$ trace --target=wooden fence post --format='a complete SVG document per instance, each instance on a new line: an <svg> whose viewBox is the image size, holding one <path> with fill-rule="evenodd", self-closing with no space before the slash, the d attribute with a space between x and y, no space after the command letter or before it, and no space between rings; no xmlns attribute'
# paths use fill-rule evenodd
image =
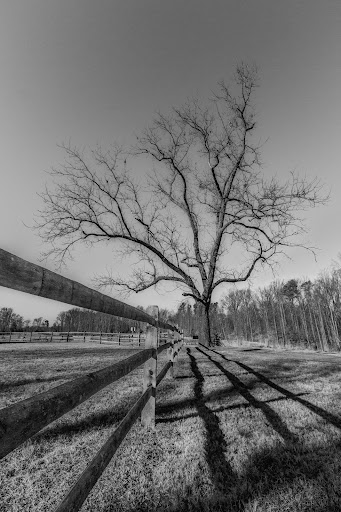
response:
<svg viewBox="0 0 341 512"><path fill-rule="evenodd" d="M53 331L51 331L50 343L51 341L52 343L53 337Z"/></svg>
<svg viewBox="0 0 341 512"><path fill-rule="evenodd" d="M148 325L147 324L146 332L145 349L154 348L152 357L145 362L144 367L143 392L150 386L152 386L152 393L148 401L144 407L141 414L141 422L144 427L148 427L155 428L155 413L156 391L157 358L158 336L158 328ZM150 306L147 310L148 314L158 321L158 306Z"/></svg>
<svg viewBox="0 0 341 512"><path fill-rule="evenodd" d="M169 370L169 376L172 378L174 378L174 344L175 340L174 340L172 331L169 330L168 333L168 342L171 343L171 347L169 347L169 360L171 363L171 367Z"/></svg>
<svg viewBox="0 0 341 512"><path fill-rule="evenodd" d="M183 338L181 333L177 332L176 335L176 340L174 360L174 366L176 363L178 358L178 354L183 344Z"/></svg>
<svg viewBox="0 0 341 512"><path fill-rule="evenodd" d="M102 331L100 331L100 332L100 338L99 342L101 345Z"/></svg>

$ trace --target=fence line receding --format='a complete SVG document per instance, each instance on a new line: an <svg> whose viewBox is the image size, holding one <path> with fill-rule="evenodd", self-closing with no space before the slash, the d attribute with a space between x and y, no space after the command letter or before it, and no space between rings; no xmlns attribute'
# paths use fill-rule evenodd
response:
<svg viewBox="0 0 341 512"><path fill-rule="evenodd" d="M39 266L22 259L0 248L0 285L16 290L77 306L146 323L145 348L124 360L98 371L83 376L0 410L0 458L4 457L43 428L82 403L105 387L133 371L144 363L143 382L143 393L83 472L57 508L55 512L69 512L79 510L83 503L129 431L140 416L143 425L155 428L155 412L156 388L168 372L174 377L174 363L183 343L183 338L175 326L159 320L157 306L148 307L147 313ZM167 362L157 375L158 354L167 349ZM167 340L160 346L160 328L168 331Z"/></svg>

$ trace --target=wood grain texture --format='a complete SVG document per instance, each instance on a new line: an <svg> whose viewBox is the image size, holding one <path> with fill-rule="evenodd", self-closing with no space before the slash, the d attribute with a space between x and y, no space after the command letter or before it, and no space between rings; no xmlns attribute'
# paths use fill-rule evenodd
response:
<svg viewBox="0 0 341 512"><path fill-rule="evenodd" d="M164 322L156 322L155 319L146 313L138 309L83 285L40 266L29 262L10 253L0 248L0 285L5 287L62 302L72 305L121 317L143 322L166 329L176 330L175 327Z"/></svg>
<svg viewBox="0 0 341 512"><path fill-rule="evenodd" d="M143 390L145 391L148 387L152 387L152 393L141 414L141 422L144 427L148 427L155 428L155 418L156 396L156 384L157 364L158 342L158 329L148 324L146 332L145 349L149 349L153 350L153 354L151 358L146 361L144 365L144 371ZM157 323L158 320L158 306L151 306L146 310L154 318Z"/></svg>

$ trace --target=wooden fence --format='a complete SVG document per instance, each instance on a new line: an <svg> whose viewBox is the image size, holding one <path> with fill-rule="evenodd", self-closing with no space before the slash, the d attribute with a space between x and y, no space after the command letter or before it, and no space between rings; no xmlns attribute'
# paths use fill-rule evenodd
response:
<svg viewBox="0 0 341 512"><path fill-rule="evenodd" d="M61 276L39 266L30 263L0 249L0 285L14 289L68 303L74 305L147 323L145 340L143 349L124 360L98 371L83 376L0 410L0 458L2 458L42 429L80 404L108 385L133 371L144 363L143 380L143 393L83 472L57 508L55 512L65 512L78 511L129 431L140 416L143 426L155 428L155 413L156 387L169 371L174 377L174 364L183 343L182 337L175 327L158 319L158 306L152 306L146 313ZM167 362L157 375L157 355L164 350L168 353ZM160 344L160 328L167 331L167 342Z"/></svg>
<svg viewBox="0 0 341 512"><path fill-rule="evenodd" d="M145 342L146 337L144 333L116 333L77 331L72 332L70 331L61 332L51 331L44 331L40 332L36 331L14 332L7 331L9 332L0 332L0 343L32 343L36 342L49 343L86 343L90 342L102 344L102 343L113 344L122 347L143 347ZM160 331L160 343L167 341L167 332Z"/></svg>

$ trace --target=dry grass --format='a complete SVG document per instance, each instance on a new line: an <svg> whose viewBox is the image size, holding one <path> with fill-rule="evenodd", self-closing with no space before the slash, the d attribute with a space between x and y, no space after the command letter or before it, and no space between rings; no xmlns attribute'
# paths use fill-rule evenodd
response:
<svg viewBox="0 0 341 512"><path fill-rule="evenodd" d="M83 506L82 511L219 511L339 511L341 507L341 444L340 357L304 353L226 348L214 352L190 347L183 350L178 363L176 380L165 378L159 386L157 396L157 431L146 431L137 423ZM141 369L103 390L87 402L51 425L3 460L0 478L0 511L51 511L141 392ZM40 346L0 348L2 380L0 386L2 405L9 404L89 371L106 366L119 357L127 357L127 352L109 347L64 345L44 347Z"/></svg>

